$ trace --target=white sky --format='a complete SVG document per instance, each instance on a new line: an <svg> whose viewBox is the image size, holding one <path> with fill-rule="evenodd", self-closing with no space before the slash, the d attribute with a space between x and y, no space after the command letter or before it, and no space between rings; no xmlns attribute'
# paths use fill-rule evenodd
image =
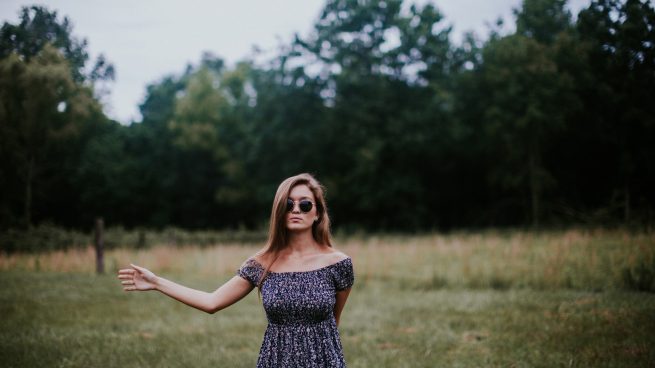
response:
<svg viewBox="0 0 655 368"><path fill-rule="evenodd" d="M306 37L324 5L324 0L245 0L241 1L209 0L113 0L54 0L48 1L0 0L0 21L18 23L18 12L21 7L38 3L58 12L59 17L68 16L73 24L73 32L76 37L87 39L92 62L100 52L116 67L116 81L110 85L111 93L105 103L105 112L111 117L124 123L141 120L137 105L143 100L146 85L168 74L180 74L188 63L198 64L203 51L209 51L225 60L230 65L252 54L253 45L273 54L279 43L288 44L295 32ZM520 6L521 0L432 0L445 16L446 22L453 25L453 41L458 42L463 31L473 30L483 37L487 34L486 24L502 16L508 25L513 25L512 8ZM588 0L569 0L569 8L574 16L591 1ZM422 4L430 0L417 1Z"/></svg>

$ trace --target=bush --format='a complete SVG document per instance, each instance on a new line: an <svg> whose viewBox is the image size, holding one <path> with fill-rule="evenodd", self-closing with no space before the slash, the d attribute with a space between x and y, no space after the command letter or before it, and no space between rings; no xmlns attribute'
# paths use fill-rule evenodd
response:
<svg viewBox="0 0 655 368"><path fill-rule="evenodd" d="M266 239L266 232L239 230L225 230L221 231L209 230L198 230L192 231L176 228L167 228L161 231L153 231L141 228L127 230L119 226L105 229L104 234L104 249L125 248L133 248L138 249L147 248L153 245L164 245L177 246L188 245L207 246L224 243L263 243ZM0 250L9 253L28 253L49 251L83 247L94 244L94 235L92 231L88 233L65 229L46 223L31 228L27 230L21 229L10 229L0 233Z"/></svg>
<svg viewBox="0 0 655 368"><path fill-rule="evenodd" d="M40 251L48 251L64 249L75 247L83 247L91 244L92 240L89 235L79 232L60 228L48 223L46 223L31 228L27 230L9 229L4 232L0 233L0 250L8 253L23 252L28 253Z"/></svg>
<svg viewBox="0 0 655 368"><path fill-rule="evenodd" d="M655 258L653 258L650 263L642 260L636 267L629 268L629 267L624 268L622 273L623 283L625 288L631 290L651 292L655 292Z"/></svg>

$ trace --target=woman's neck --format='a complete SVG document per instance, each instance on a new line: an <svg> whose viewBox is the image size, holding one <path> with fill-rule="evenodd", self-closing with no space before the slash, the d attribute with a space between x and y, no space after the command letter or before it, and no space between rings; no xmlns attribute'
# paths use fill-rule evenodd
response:
<svg viewBox="0 0 655 368"><path fill-rule="evenodd" d="M311 228L307 231L299 232L288 232L288 243L286 248L284 252L287 256L291 255L294 257L302 257L306 255L312 254L319 250L320 246L313 238Z"/></svg>

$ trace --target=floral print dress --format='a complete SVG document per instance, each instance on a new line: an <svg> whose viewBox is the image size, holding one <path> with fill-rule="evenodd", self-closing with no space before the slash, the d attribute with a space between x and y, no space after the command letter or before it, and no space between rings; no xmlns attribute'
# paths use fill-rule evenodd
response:
<svg viewBox="0 0 655 368"><path fill-rule="evenodd" d="M261 287L262 299L268 322L257 363L257 368L288 367L346 367L341 342L334 315L334 308L336 300L336 292L350 288L355 283L351 258L346 258L336 263L315 270L295 272L269 272ZM256 286L265 268L253 259L248 259L236 273Z"/></svg>

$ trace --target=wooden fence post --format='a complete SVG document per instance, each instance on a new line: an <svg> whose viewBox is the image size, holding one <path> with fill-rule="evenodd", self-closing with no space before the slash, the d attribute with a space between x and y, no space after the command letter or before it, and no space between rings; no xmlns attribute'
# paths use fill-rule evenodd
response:
<svg viewBox="0 0 655 368"><path fill-rule="evenodd" d="M96 269L98 274L104 273L104 256L103 252L104 244L104 236L103 232L104 224L103 218L96 218L95 225L95 239L96 261Z"/></svg>

